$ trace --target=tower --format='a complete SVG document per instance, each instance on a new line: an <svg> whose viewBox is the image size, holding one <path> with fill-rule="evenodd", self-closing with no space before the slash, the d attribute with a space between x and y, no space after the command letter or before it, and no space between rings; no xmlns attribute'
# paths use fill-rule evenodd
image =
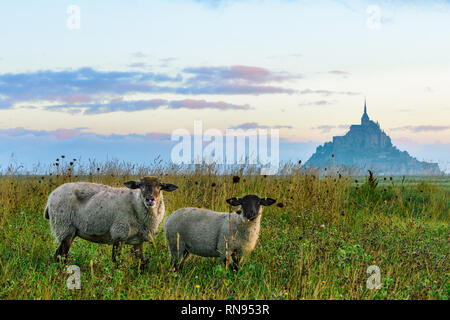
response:
<svg viewBox="0 0 450 320"><path fill-rule="evenodd" d="M364 112L361 119L361 125L363 125L368 124L370 120L367 114L366 100L365 98L364 107Z"/></svg>

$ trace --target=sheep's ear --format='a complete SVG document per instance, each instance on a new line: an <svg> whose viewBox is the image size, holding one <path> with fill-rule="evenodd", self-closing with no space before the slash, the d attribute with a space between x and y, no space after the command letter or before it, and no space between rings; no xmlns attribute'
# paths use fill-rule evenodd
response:
<svg viewBox="0 0 450 320"><path fill-rule="evenodd" d="M241 204L241 203L240 199L238 199L235 197L232 198L228 199L227 198L226 202L231 205L233 206L237 206Z"/></svg>
<svg viewBox="0 0 450 320"><path fill-rule="evenodd" d="M138 189L140 186L140 182L138 181L128 181L124 183L125 186L131 189Z"/></svg>
<svg viewBox="0 0 450 320"><path fill-rule="evenodd" d="M269 198L263 198L265 199L261 199L260 204L264 206L269 206L275 203L276 201L275 199Z"/></svg>
<svg viewBox="0 0 450 320"><path fill-rule="evenodd" d="M165 183L160 183L161 189L162 190L170 192L174 191L179 188L177 187L179 186L173 185L175 184Z"/></svg>

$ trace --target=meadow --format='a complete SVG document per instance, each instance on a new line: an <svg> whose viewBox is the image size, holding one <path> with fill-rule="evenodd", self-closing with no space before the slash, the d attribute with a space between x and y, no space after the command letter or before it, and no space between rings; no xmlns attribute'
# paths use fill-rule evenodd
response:
<svg viewBox="0 0 450 320"><path fill-rule="evenodd" d="M298 164L286 164L277 176L261 176L253 169L245 166L221 173L213 166L202 166L191 169L157 163L148 167L122 163L115 161L99 164L92 161L83 166L78 161L61 157L42 172L42 168L26 174L12 167L3 170L0 176L0 299L318 299L448 299L450 295L450 269L449 258L450 240L449 214L450 177L419 178L409 177L354 177L334 172L321 173L304 169ZM154 241L144 245L144 255L150 259L146 270L139 272L136 260L129 247L125 246L118 267L111 260L111 246L95 244L76 238L65 263L54 263L52 257L57 246L50 232L49 222L42 216L47 197L59 184L75 181L89 181L120 187L125 181L148 175L159 175L164 181L178 185L179 189L171 193L165 193L166 215L181 207L203 207L225 212L231 210L224 199L251 194L278 199L276 204L263 210L259 241L253 253L244 260L237 272L230 271L216 259L191 256L180 273L174 273L171 268L162 223ZM78 265L81 270L81 290L69 290L65 282L69 276L66 272L69 265ZM366 283L368 278L367 269L371 264L380 267L381 289L368 289Z"/></svg>

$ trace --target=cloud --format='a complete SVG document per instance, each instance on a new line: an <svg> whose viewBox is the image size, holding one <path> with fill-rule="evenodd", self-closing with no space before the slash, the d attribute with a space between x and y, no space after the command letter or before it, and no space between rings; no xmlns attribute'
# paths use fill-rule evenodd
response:
<svg viewBox="0 0 450 320"><path fill-rule="evenodd" d="M334 129L347 129L351 126L347 124L342 124L340 125L322 125L310 128L313 130L320 130L320 133L327 133Z"/></svg>
<svg viewBox="0 0 450 320"><path fill-rule="evenodd" d="M433 132L437 132L441 131L450 130L450 126L444 126L426 125L422 125L414 126L408 125L410 126L405 126L393 128L389 129L392 131L409 131L418 133L419 132L429 132L429 131Z"/></svg>
<svg viewBox="0 0 450 320"><path fill-rule="evenodd" d="M127 66L130 68L144 68L148 67L148 64L147 64L143 62L134 62L136 63L132 63Z"/></svg>
<svg viewBox="0 0 450 320"><path fill-rule="evenodd" d="M106 135L90 132L85 129L74 129L66 128L54 130L30 130L21 128L0 130L0 169L7 167L8 163L21 164L30 169L40 167L42 172L46 172L49 165L63 154L69 159L76 158L86 165L88 159L102 162L114 160L135 163L151 165L155 159L162 157L166 160L170 160L170 155L174 142L171 141L171 134L160 132L150 132L142 134L116 134Z"/></svg>
<svg viewBox="0 0 450 320"><path fill-rule="evenodd" d="M306 102L299 103L299 106L320 106L336 104L337 102L335 101L320 100L316 101Z"/></svg>
<svg viewBox="0 0 450 320"><path fill-rule="evenodd" d="M361 93L346 91L338 91L305 89L300 91L280 86L276 84L302 78L302 75L295 75L285 72L276 72L260 67L237 65L239 66L199 67L186 68L176 76L164 73L133 71L100 71L87 67L74 70L54 71L48 70L24 73L13 73L0 74L0 109L12 108L19 103L22 107L33 108L44 106L44 109L72 113L95 114L122 111L130 112L165 107L172 109L184 108L189 109L244 110L252 109L247 105L240 105L224 102L208 102L204 100L189 99L168 101L164 99L126 101L122 98L126 95L141 93L151 93L156 94L167 93L183 95L251 95L274 94L313 94L325 96L336 95L357 95ZM303 105L324 105L336 103L332 101L320 100L299 104ZM147 65L143 63L137 62L128 66L140 68ZM166 58L170 61L175 58Z"/></svg>
<svg viewBox="0 0 450 320"><path fill-rule="evenodd" d="M345 95L352 96L361 95L361 93L360 92L346 91L337 91L325 90L321 90L303 89L305 90L301 90L297 93L304 95L309 94L316 94L324 96L337 95Z"/></svg>
<svg viewBox="0 0 450 320"><path fill-rule="evenodd" d="M221 94L234 95L238 94L251 95L284 93L293 94L295 90L266 84L273 82L281 82L300 77L283 72L275 73L264 68L244 66L235 66L233 67L206 67L188 68L184 70L184 74L172 75L164 73L133 71L100 71L87 67L74 70L54 71L48 70L24 73L12 73L0 74L0 108L4 109L11 108L17 103L27 102L31 105L41 104L62 104L95 103L99 101L120 97L127 94L142 93L166 93L190 95L207 94ZM147 65L137 61L128 67L141 68Z"/></svg>
<svg viewBox="0 0 450 320"><path fill-rule="evenodd" d="M163 63L167 64L171 62L173 62L177 60L178 60L178 58L172 57L168 57L166 58L160 58L159 61Z"/></svg>
<svg viewBox="0 0 450 320"><path fill-rule="evenodd" d="M10 99L10 103L25 101L47 100L54 101L62 101L69 102L74 95L89 97L97 95L119 95L136 92L152 92L156 91L154 83L179 82L182 80L181 76L172 77L166 74L147 72L98 71L91 68L81 68L76 70L58 71L41 71L26 73L10 74L12 73L0 74L0 96L4 96Z"/></svg>
<svg viewBox="0 0 450 320"><path fill-rule="evenodd" d="M186 99L182 100L170 101L168 104L169 108L174 109L186 108L187 109L206 109L229 110L248 110L252 108L247 105L240 105L232 104L220 101L221 102L210 102L203 100L199 100Z"/></svg>
<svg viewBox="0 0 450 320"><path fill-rule="evenodd" d="M189 76L185 82L185 86L176 90L177 93L188 94L250 94L254 95L267 94L274 94L281 93L292 94L296 92L295 90L267 84L272 83L277 83L302 78L302 75L294 75L284 72L273 72L267 69L258 67L237 65L239 66L194 67L183 69L183 72Z"/></svg>
<svg viewBox="0 0 450 320"><path fill-rule="evenodd" d="M350 73L345 71L339 70L333 70L329 71L330 74L341 75L349 75Z"/></svg>
<svg viewBox="0 0 450 320"><path fill-rule="evenodd" d="M71 128L73 129L62 128L54 130L36 130L26 129L22 127L16 127L18 128L4 129L0 129L0 137L30 138L37 138L51 140L68 140L82 138L89 139L114 140L137 139L148 141L153 141L170 140L171 135L166 133L156 132L152 132L144 134L126 134L122 135L118 134L104 135L86 131L88 128Z"/></svg>
<svg viewBox="0 0 450 320"><path fill-rule="evenodd" d="M49 137L54 138L58 140L64 140L71 139L81 134L81 133L84 128L64 129L58 129L50 131L42 130L30 130L20 127L16 128L8 129L0 129L0 136L19 137Z"/></svg>
<svg viewBox="0 0 450 320"><path fill-rule="evenodd" d="M243 123L229 128L232 129L242 129L246 130L251 129L271 129L269 128L278 129L292 129L292 126L288 125L279 125L271 126L258 124L257 122L246 122L248 123Z"/></svg>
<svg viewBox="0 0 450 320"><path fill-rule="evenodd" d="M139 51L131 53L132 56L136 58L144 58L148 57L148 55L142 52Z"/></svg>
<svg viewBox="0 0 450 320"><path fill-rule="evenodd" d="M125 101L121 99L116 99L106 103L79 104L75 105L66 104L49 106L45 108L47 110L74 113L82 113L86 115L102 114L120 111L127 112L131 112L147 110L153 110L165 107L169 109L187 109L198 110L202 109L229 110L248 110L253 108L247 105L240 105L228 103L221 101L215 102L211 102L204 100L185 99L181 100L176 100L154 99L147 100Z"/></svg>
<svg viewBox="0 0 450 320"><path fill-rule="evenodd" d="M229 85L220 85L190 86L176 89L174 93L183 94L190 94L194 95L199 94L213 94L236 95L238 94L245 95L276 94L293 94L297 91L289 89L273 86L259 86L236 84Z"/></svg>
<svg viewBox="0 0 450 320"><path fill-rule="evenodd" d="M350 73L346 71L340 70L332 70L328 72L329 74L339 76L342 78L348 78L350 75Z"/></svg>
<svg viewBox="0 0 450 320"><path fill-rule="evenodd" d="M232 82L237 82L257 84L273 82L278 82L303 78L303 75L293 75L286 73L275 73L267 69L258 67L237 65L238 66L222 67L201 67L185 68L183 71L194 76L189 81L194 83L201 82L210 82L212 81L217 83Z"/></svg>

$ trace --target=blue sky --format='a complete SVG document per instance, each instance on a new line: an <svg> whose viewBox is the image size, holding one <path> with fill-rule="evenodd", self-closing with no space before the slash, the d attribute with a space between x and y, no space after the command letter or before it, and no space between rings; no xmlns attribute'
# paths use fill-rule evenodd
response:
<svg viewBox="0 0 450 320"><path fill-rule="evenodd" d="M203 120L205 127L223 129L235 127L279 128L282 141L281 155L283 159L307 159L316 146L346 132L348 124L359 123L364 97L367 97L369 116L378 121L399 148L408 151L421 160L438 161L443 169L450 170L450 93L447 86L450 81L450 1L299 1L291 0L217 1L185 0L163 1L19 1L0 4L0 165L4 167L13 152L19 161L50 161L61 152L87 158L124 157L123 150L128 148L127 157L142 161L169 150L167 135L177 128L192 129L194 119ZM80 28L72 30L67 27L69 5L80 7ZM45 153L36 153L36 146L41 146Z"/></svg>

